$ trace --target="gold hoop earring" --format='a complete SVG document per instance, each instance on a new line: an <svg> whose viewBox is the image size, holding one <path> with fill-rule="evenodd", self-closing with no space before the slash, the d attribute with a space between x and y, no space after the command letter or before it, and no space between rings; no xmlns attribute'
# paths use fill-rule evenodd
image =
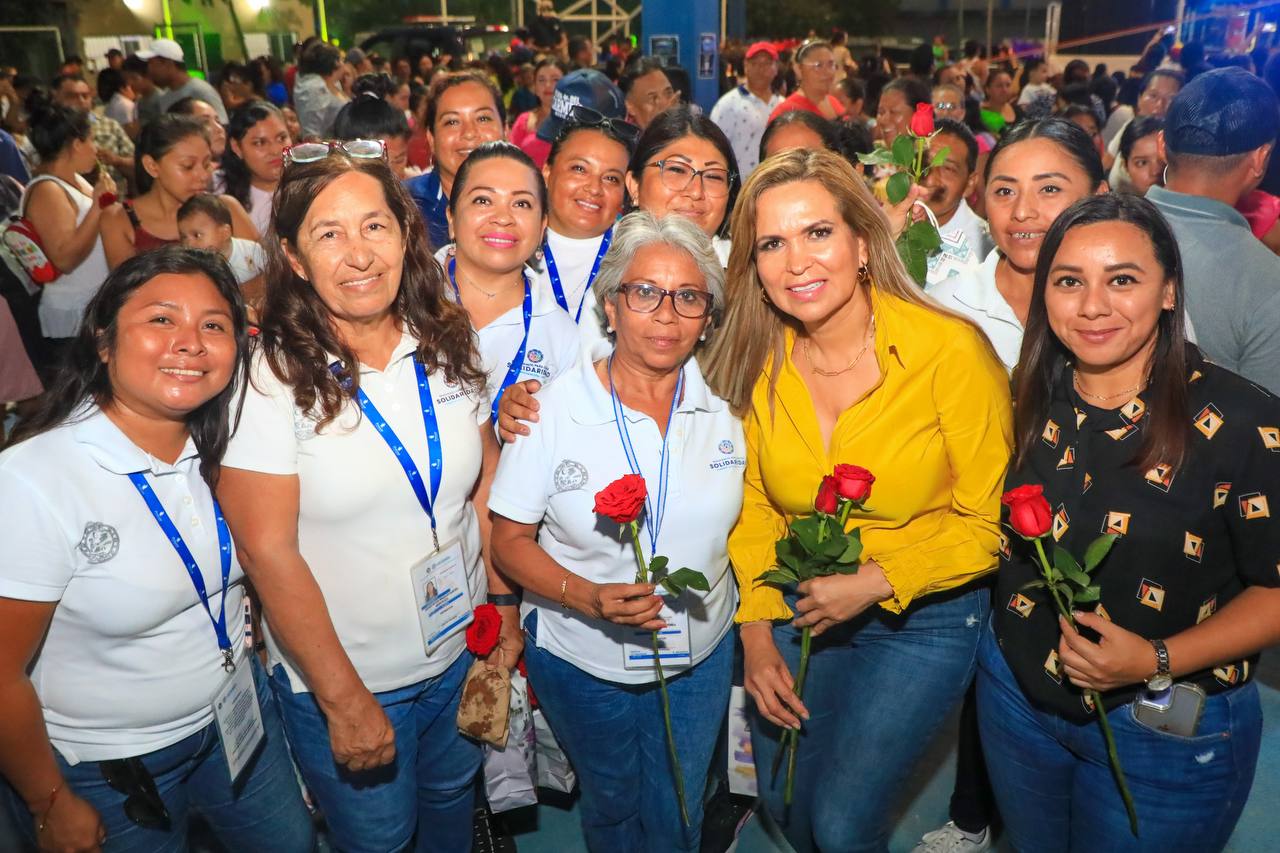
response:
<svg viewBox="0 0 1280 853"><path fill-rule="evenodd" d="M865 264L859 267L857 275L858 284L866 284L870 278L869 272L867 267Z"/></svg>

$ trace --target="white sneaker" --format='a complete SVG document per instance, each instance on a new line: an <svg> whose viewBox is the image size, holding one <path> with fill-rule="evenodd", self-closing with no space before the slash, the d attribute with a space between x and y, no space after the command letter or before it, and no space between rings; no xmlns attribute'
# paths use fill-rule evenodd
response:
<svg viewBox="0 0 1280 853"><path fill-rule="evenodd" d="M913 853L984 853L992 848L990 828L984 828L981 838L975 842L959 829L953 821L948 821L943 827L925 834L920 842L914 849Z"/></svg>

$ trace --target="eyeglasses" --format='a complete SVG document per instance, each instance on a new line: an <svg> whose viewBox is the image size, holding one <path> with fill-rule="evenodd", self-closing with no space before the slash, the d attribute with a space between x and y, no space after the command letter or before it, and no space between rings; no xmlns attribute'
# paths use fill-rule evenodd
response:
<svg viewBox="0 0 1280 853"><path fill-rule="evenodd" d="M945 111L949 111L960 108L962 105L952 102L939 102L932 105L935 110Z"/></svg>
<svg viewBox="0 0 1280 853"><path fill-rule="evenodd" d="M837 63L833 60L827 61L816 61L799 63L803 66L815 70L820 70L835 71L837 68Z"/></svg>
<svg viewBox="0 0 1280 853"><path fill-rule="evenodd" d="M134 824L145 828L171 830L171 818L157 789L150 772L139 757L102 761L99 764L104 779L113 790L126 795L123 807L125 814Z"/></svg>
<svg viewBox="0 0 1280 853"><path fill-rule="evenodd" d="M674 309L677 315L689 319L698 319L706 317L711 311L714 303L714 296L708 292L691 288L668 290L646 283L631 283L620 285L619 290L623 293L626 304L630 310L640 313L652 313L657 311L665 298L670 297Z"/></svg>
<svg viewBox="0 0 1280 853"><path fill-rule="evenodd" d="M579 104L572 107L566 117L566 123L561 131L561 136L566 135L571 128L582 127L600 128L615 137L629 148L633 147L640 136L641 130L637 126L623 120L610 118L595 109Z"/></svg>
<svg viewBox="0 0 1280 853"><path fill-rule="evenodd" d="M720 167L713 167L699 170L682 161L665 159L646 165L646 168L655 167L660 169L663 186L674 192L682 192L689 188L695 179L701 178L703 190L708 197L724 197L728 195L733 175L728 170Z"/></svg>
<svg viewBox="0 0 1280 853"><path fill-rule="evenodd" d="M284 148L283 155L285 164L296 163L308 163L320 161L330 156L336 151L340 151L350 158L366 160L371 159L386 159L386 145L381 139L358 139L354 140L336 140L302 143Z"/></svg>

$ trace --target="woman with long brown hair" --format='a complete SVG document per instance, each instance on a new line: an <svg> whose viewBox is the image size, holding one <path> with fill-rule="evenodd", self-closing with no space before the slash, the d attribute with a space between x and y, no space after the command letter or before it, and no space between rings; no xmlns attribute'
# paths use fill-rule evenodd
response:
<svg viewBox="0 0 1280 853"><path fill-rule="evenodd" d="M996 568L999 496L1011 444L1009 391L1005 372L977 327L929 301L910 280L898 257L887 220L849 163L828 151L788 151L760 165L742 189L733 218L724 333L713 342L707 363L708 383L744 420L747 464L743 512L728 544L743 599L737 614L745 656L745 684L757 708L753 741L764 800L797 851L883 849L894 806L931 736L960 699L973 673L975 650L989 607L987 594L969 583ZM866 511L850 521L861 529L865 556L857 574L819 578L783 592L755 581L774 565L774 545L791 518L811 512L819 481L837 463L861 464L878 477ZM801 729L794 800L784 808L782 778L769 772L783 729ZM813 628L813 654L804 701L792 689L803 627Z"/></svg>
<svg viewBox="0 0 1280 853"><path fill-rule="evenodd" d="M462 630L487 592L510 592L487 564L487 493L499 450L490 425L484 375L466 314L448 295L448 283L428 251L417 207L387 166L381 142L360 140L341 143L309 143L290 149L276 199L274 230L280 241L268 247L267 293L262 315L262 343L239 427L226 454L219 492L245 568L262 600L272 683L301 774L324 812L336 848L401 850L417 836L417 851L456 851L470 848L474 778L481 761L479 745L460 737L455 720L466 663ZM515 607L502 607L503 636L491 662L514 666L522 648Z"/></svg>

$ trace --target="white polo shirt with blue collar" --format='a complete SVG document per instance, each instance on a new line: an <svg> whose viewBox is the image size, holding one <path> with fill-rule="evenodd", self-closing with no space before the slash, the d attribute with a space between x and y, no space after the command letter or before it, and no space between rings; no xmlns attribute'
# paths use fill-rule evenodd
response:
<svg viewBox="0 0 1280 853"><path fill-rule="evenodd" d="M226 678L216 635L185 566L128 475L142 472L198 564L214 615L223 607L220 551L212 494L199 472L199 454L190 439L174 464L163 463L137 446L96 406L88 407L64 424L0 452L0 597L57 604L30 674L53 746L69 764L144 755L179 742L213 722L211 700ZM225 604L227 632L234 648L244 647L243 573L233 552Z"/></svg>
<svg viewBox="0 0 1280 853"><path fill-rule="evenodd" d="M534 270L526 267L525 272L531 285L532 315L524 357L514 381L518 382L533 379L545 384L577 364L581 348L579 328L570 316L556 301L546 279L538 277ZM487 393L491 400L496 398L524 336L523 306L518 304L476 332L480 352L487 378ZM448 256L453 248L452 244L435 253L448 278ZM455 291L450 287L450 295L456 297Z"/></svg>
<svg viewBox="0 0 1280 853"><path fill-rule="evenodd" d="M538 545L567 570L596 583L633 583L636 575L635 553L619 525L594 513L595 493L630 472L610 394L591 363L585 360L539 392L540 417L531 434L505 446L489 496L491 511L522 524L539 524ZM687 567L703 572L710 584L710 592L687 591L692 662L694 666L712 652L731 627L738 595L727 552L727 537L741 510L746 454L741 422L707 386L694 358L685 364L683 396L668 428L669 473L665 511L656 550L669 558L672 569ZM624 627L561 608L558 603L526 591L521 618L538 611L537 645L589 673L610 682L640 684L657 680L654 671L624 668L623 641L631 632ZM656 497L662 438L652 417L623 407L627 430L651 495ZM640 534L646 557L652 558L645 519Z"/></svg>

